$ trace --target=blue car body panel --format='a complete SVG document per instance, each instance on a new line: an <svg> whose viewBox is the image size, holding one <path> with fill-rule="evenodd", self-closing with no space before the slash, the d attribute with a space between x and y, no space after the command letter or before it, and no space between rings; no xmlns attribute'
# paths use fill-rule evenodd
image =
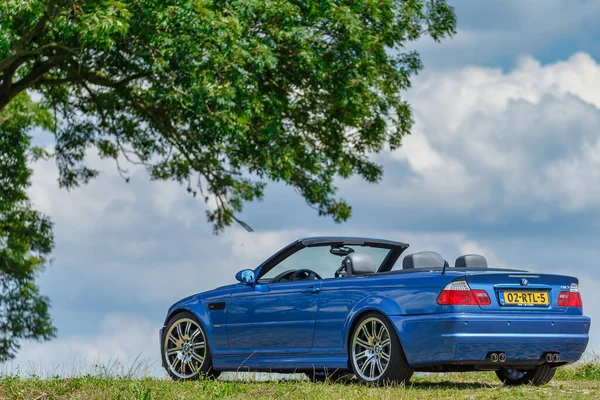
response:
<svg viewBox="0 0 600 400"><path fill-rule="evenodd" d="M535 365L546 352L560 353L562 363L576 362L587 347L590 319L582 315L581 308L556 307L558 292L578 279L557 275L533 274L523 271L495 270L480 270L468 271L449 268L442 274L439 269L382 272L370 275L305 281L230 285L183 299L170 308L165 323L180 310L190 311L196 316L204 328L216 370L298 371L318 369L349 369L348 342L353 325L364 312L377 312L387 317L393 324L409 364L416 369L441 368L452 366L490 367L487 358L490 352L504 352L512 364ZM492 300L490 306L442 306L437 304L438 295L447 284L456 279L465 279L473 289L486 290ZM550 307L519 307L503 306L500 299L503 289L522 288L523 277L529 277L529 288L548 291L551 299ZM277 261L278 252L255 270L257 277L266 263Z"/></svg>
<svg viewBox="0 0 600 400"><path fill-rule="evenodd" d="M300 281L266 285L242 286L233 291L229 300L227 315L227 334L229 342L230 354L268 354L285 352L286 354L305 353L310 352L313 346L313 338L319 302L319 294L311 292L313 288L320 285L320 281Z"/></svg>
<svg viewBox="0 0 600 400"><path fill-rule="evenodd" d="M534 362L540 359L545 352L559 352L562 362L575 362L581 357L587 345L590 321L588 317L571 315L551 316L538 316L514 314L486 315L471 313L451 313L444 315L425 315L410 317L395 316L391 318L402 343L408 361L411 366L418 367L445 364L475 364L484 361L489 352L504 352L511 362L521 363Z"/></svg>

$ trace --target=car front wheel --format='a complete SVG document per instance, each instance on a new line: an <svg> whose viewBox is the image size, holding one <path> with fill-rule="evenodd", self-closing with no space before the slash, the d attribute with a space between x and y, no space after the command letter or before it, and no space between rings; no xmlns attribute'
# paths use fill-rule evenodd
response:
<svg viewBox="0 0 600 400"><path fill-rule="evenodd" d="M188 312L182 312L175 315L170 319L165 328L162 340L162 356L163 364L169 375L175 380L192 380L197 379L201 376L216 378L220 373L212 369L212 359L205 333L201 325L194 315Z"/></svg>
<svg viewBox="0 0 600 400"><path fill-rule="evenodd" d="M529 370L521 370L509 368L496 371L496 374L503 383L508 386L514 386L526 384L531 384L537 386L549 383L553 377L557 369L546 364L537 366L535 369Z"/></svg>
<svg viewBox="0 0 600 400"><path fill-rule="evenodd" d="M413 374L413 369L409 366L394 328L388 320L381 314L372 312L366 314L360 318L350 337L350 360L353 371L357 378L364 383L374 383L378 384L391 383L407 383Z"/></svg>

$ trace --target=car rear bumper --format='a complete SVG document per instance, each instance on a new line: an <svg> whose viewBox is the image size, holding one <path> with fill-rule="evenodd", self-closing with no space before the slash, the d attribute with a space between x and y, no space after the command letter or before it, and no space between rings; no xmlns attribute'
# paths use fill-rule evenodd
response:
<svg viewBox="0 0 600 400"><path fill-rule="evenodd" d="M578 361L586 348L589 338L590 318L578 315L495 314L470 314L462 313L413 316L396 316L391 318L395 326L410 366L417 367L450 364L466 364L488 366L497 365L489 359L492 352L506 354L506 363L497 363L498 366L516 364L533 364L544 363L546 353L559 353L561 365Z"/></svg>

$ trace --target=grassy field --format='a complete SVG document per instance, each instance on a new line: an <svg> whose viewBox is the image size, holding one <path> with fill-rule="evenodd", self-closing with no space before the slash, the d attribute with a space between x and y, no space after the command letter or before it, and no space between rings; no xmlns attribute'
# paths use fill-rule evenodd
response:
<svg viewBox="0 0 600 400"><path fill-rule="evenodd" d="M352 380L342 383L311 383L304 381L248 382L229 380L186 382L176 382L159 379L144 379L92 376L69 378L40 379L33 377L5 376L0 378L0 399L34 399L39 400L62 399L201 399L340 399L452 399L460 398L481 399L600 399L600 364L584 364L559 369L554 379L550 384L540 387L527 386L512 388L503 387L493 373L486 372L454 374L430 374L414 377L409 386L370 387L359 385Z"/></svg>

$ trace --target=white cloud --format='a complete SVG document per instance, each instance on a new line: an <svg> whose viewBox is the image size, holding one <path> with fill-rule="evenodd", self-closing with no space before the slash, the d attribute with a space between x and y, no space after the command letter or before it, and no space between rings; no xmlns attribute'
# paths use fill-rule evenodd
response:
<svg viewBox="0 0 600 400"><path fill-rule="evenodd" d="M577 53L566 61L544 66L527 56L514 70L505 73L496 69L470 67L454 70L437 70L418 78L408 96L409 102L413 105L416 123L412 135L406 138L401 148L382 158L386 164L386 174L393 174L408 165L409 177L396 184L382 185L383 195L377 198L385 202L407 205L427 204L432 208L467 214L477 213L476 218L489 222L515 213L531 220L547 219L549 215L582 211L600 206L600 66L587 54Z"/></svg>

